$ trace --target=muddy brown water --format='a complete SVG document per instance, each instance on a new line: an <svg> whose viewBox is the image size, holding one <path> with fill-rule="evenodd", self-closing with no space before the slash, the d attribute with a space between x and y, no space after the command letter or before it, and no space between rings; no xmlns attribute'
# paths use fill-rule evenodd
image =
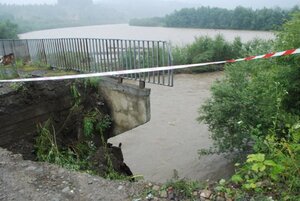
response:
<svg viewBox="0 0 300 201"><path fill-rule="evenodd" d="M239 36L243 42L249 41L255 38L266 39L274 39L275 37L273 33L268 31L260 31L238 30L212 29L178 28L152 27L146 27L130 26L127 24L111 24L109 25L99 25L93 26L75 27L65 28L46 30L37 31L21 34L18 36L22 39L29 39L52 38L93 38L116 39L148 40L162 40L170 42L174 45L185 45L191 43L195 40L195 37L204 36L208 36L213 37L219 34L222 34L226 40L233 41L235 37Z"/></svg>
<svg viewBox="0 0 300 201"><path fill-rule="evenodd" d="M210 95L210 85L217 79L221 79L223 75L222 71L213 73L195 74L183 74L175 75L175 87L166 87L149 84L145 86L151 88L151 121L130 131L110 139L111 143L117 144L122 141L122 148L124 155L125 161L134 173L143 175L146 180L161 182L167 181L173 177L173 170L177 170L180 177L203 180L207 179L214 180L219 178L228 176L232 171L232 164L222 156L212 155L214 156L206 156L199 159L197 151L201 148L207 148L213 143L209 138L209 133L207 125L197 122L196 118L199 116L198 109Z"/></svg>

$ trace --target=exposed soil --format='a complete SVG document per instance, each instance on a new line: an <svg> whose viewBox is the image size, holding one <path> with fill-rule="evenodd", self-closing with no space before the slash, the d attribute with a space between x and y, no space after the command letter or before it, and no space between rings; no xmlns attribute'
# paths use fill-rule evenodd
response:
<svg viewBox="0 0 300 201"><path fill-rule="evenodd" d="M60 82L41 82L26 84L1 84L0 89L1 100L0 105L0 110L1 146L7 148L10 152L0 147L0 200L70 200L130 200L134 195L139 193L143 186L139 185L138 183L110 181L97 176L93 176L83 173L70 171L51 164L36 162L36 142L37 132L36 125L41 124L46 120L50 118L56 132L57 142L61 148L67 147L82 140L83 115L96 107L104 116L110 113L104 100L93 87L87 88L82 83L78 82L77 87L79 91L81 100L76 110L72 110L75 101L74 97L70 97L70 91L71 81L62 81ZM129 168L124 162L122 151L120 146L113 146L109 144L104 150L103 143L97 136L93 141L98 148L95 154L90 160L95 164L94 171L103 176L108 169L105 154L109 154L114 170L122 174L128 175L132 174ZM110 130L107 130L104 134L105 142L110 136ZM38 108L33 111L32 108ZM52 111L55 106L56 109Z"/></svg>
<svg viewBox="0 0 300 201"><path fill-rule="evenodd" d="M96 122L109 115L109 109L102 96L98 93L97 88L90 86L86 86L86 82L77 80L78 81L39 82L29 83L24 83L16 86L9 84L1 85L0 92L1 97L0 108L0 126L1 130L0 137L1 141L0 146L6 148L14 153L19 153L27 160L37 160L36 152L37 148L36 146L37 130L38 125L43 125L45 121L50 120L51 124L50 130L55 134L58 147L64 150L73 151L74 159L79 157L78 147L86 146L85 140L88 138L84 135L84 122L85 115L91 112L97 111L97 116L94 117ZM130 169L124 162L122 151L120 146L106 145L107 140L110 136L111 131L111 127L102 132L102 139L99 133L93 135L88 142L92 142L97 150L96 152L90 152L85 154L95 154L89 157L90 162L94 165L92 170L98 174L104 176L110 169L106 155L110 157L112 167L115 171L128 176L132 175ZM69 89L76 86L76 93Z"/></svg>

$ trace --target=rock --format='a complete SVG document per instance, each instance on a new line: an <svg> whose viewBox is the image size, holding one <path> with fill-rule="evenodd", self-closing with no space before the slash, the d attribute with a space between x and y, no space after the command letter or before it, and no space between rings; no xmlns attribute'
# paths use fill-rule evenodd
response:
<svg viewBox="0 0 300 201"><path fill-rule="evenodd" d="M119 186L118 189L118 190L122 190L123 188L123 186Z"/></svg>
<svg viewBox="0 0 300 201"><path fill-rule="evenodd" d="M196 191L194 191L193 194L193 196L198 196L198 192Z"/></svg>
<svg viewBox="0 0 300 201"><path fill-rule="evenodd" d="M175 200L176 199L176 195L173 188L171 187L169 187L167 193L167 198L170 200Z"/></svg>
<svg viewBox="0 0 300 201"><path fill-rule="evenodd" d="M154 185L152 189L155 191L159 191L160 187L161 186L155 185Z"/></svg>
<svg viewBox="0 0 300 201"><path fill-rule="evenodd" d="M211 197L212 193L210 190L202 190L200 194L200 197L208 199Z"/></svg>
<svg viewBox="0 0 300 201"><path fill-rule="evenodd" d="M62 191L64 193L66 193L70 191L70 188L69 187L65 187Z"/></svg>
<svg viewBox="0 0 300 201"><path fill-rule="evenodd" d="M146 197L147 200L153 200L154 197L153 197L152 193L149 193Z"/></svg>
<svg viewBox="0 0 300 201"><path fill-rule="evenodd" d="M232 201L234 200L230 197L232 196L229 196L226 192L225 196L225 200L228 201Z"/></svg>
<svg viewBox="0 0 300 201"><path fill-rule="evenodd" d="M159 194L161 198L167 198L167 192L165 191L161 191L160 194Z"/></svg>
<svg viewBox="0 0 300 201"><path fill-rule="evenodd" d="M216 201L226 201L226 199L224 197L218 196L217 195Z"/></svg>
<svg viewBox="0 0 300 201"><path fill-rule="evenodd" d="M34 166L30 166L25 169L27 171L33 171L37 169L38 168Z"/></svg>
<svg viewBox="0 0 300 201"><path fill-rule="evenodd" d="M22 194L25 192L24 189L22 189L18 192ZM1 200L1 199L0 198L0 200Z"/></svg>

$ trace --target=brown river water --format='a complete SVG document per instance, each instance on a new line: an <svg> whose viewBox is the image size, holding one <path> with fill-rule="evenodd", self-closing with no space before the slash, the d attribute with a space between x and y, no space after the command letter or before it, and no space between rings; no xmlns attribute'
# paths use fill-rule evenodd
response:
<svg viewBox="0 0 300 201"><path fill-rule="evenodd" d="M162 182L172 178L173 174L173 170L177 170L180 177L195 179L216 179L229 175L232 170L232 166L228 160L221 156L206 156L199 159L197 152L199 148L207 148L213 143L209 138L209 133L207 125L197 122L198 110L201 105L211 95L209 90L213 81L222 77L222 72L217 72L193 75L187 74L175 75L174 79L175 87L169 87L147 84L146 87L151 88L151 121L145 124L109 140L116 145L121 141L123 150L125 161L132 170L134 174L142 174L146 180ZM169 41L174 45L184 45L193 42L195 37L204 35L213 36L221 33L227 40L232 41L236 36L240 36L243 42L251 40L254 38L269 39L273 39L274 35L270 32L254 31L224 30L194 29L150 27L139 27L129 26L125 24L117 24L115 25L109 25L78 27L57 29L38 31L21 34L20 38L32 39L43 38L96 38L119 39L156 40L164 40Z"/></svg>
<svg viewBox="0 0 300 201"><path fill-rule="evenodd" d="M196 119L199 115L198 110L201 105L210 95L210 85L217 79L221 79L223 72L197 74L196 75L186 74L175 75L175 87L167 87L149 84L145 87L151 88L151 121L130 131L110 139L111 142L116 145L121 141L124 155L125 161L134 173L143 175L145 179L158 182L163 182L173 177L173 170L177 170L180 177L203 180L210 179L214 180L226 176L232 172L232 166L224 157L215 155L211 156L205 156L200 159L197 151L201 148L208 148L212 143L209 137L209 133L207 125L198 122Z"/></svg>
<svg viewBox="0 0 300 201"><path fill-rule="evenodd" d="M20 38L32 39L49 38L91 38L114 39L123 39L146 40L161 40L170 42L174 45L184 45L190 43L194 41L195 37L200 36L209 36L213 37L218 34L222 34L226 40L232 41L236 36L240 36L242 41L246 42L255 38L268 39L273 39L274 35L272 32L262 31L229 30L207 29L174 28L154 27L144 27L130 26L126 24L116 24L112 25L104 25L92 26L76 27L56 29L37 31L21 34L20 33Z"/></svg>

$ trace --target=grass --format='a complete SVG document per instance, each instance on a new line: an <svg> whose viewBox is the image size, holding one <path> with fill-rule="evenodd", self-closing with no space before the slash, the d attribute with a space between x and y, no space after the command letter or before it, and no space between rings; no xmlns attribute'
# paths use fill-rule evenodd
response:
<svg viewBox="0 0 300 201"><path fill-rule="evenodd" d="M23 77L29 77L33 76L31 74L35 71L41 71L41 76L50 77L50 76L54 76L71 75L78 74L78 72L77 71L67 70L62 70L58 69L52 70L50 66L39 62L35 62L30 64L26 64L21 60L16 60L15 65L1 66L0 67L0 79L11 79Z"/></svg>

